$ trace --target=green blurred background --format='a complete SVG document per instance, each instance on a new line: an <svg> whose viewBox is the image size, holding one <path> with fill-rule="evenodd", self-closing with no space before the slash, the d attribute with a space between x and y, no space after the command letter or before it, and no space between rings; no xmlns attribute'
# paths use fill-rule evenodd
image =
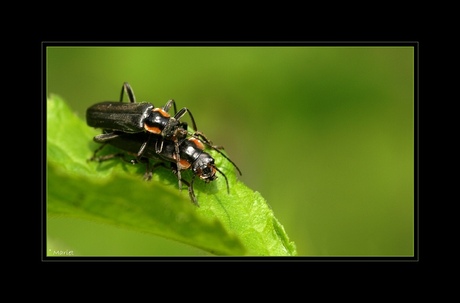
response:
<svg viewBox="0 0 460 303"><path fill-rule="evenodd" d="M138 101L148 101L159 107L173 97L179 108L188 107L193 114L198 126L215 144L223 145L228 154L243 172L242 181L265 198L290 237L296 243L299 256L412 256L414 252L414 46L353 47L349 46L318 47L308 46L228 46L176 46L114 47L50 46L46 47L46 92L61 95L80 118L85 119L85 109L93 103L110 100L118 101L123 81L130 82ZM204 251L175 242L98 223L68 218L47 218L48 247L61 250L70 250L79 255L206 255Z"/></svg>

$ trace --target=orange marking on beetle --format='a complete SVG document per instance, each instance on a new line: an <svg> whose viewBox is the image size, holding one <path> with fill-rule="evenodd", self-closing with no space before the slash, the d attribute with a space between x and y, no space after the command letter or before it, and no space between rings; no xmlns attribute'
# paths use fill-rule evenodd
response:
<svg viewBox="0 0 460 303"><path fill-rule="evenodd" d="M198 148L202 150L204 150L205 147L204 147L203 143L199 140L195 138L190 138L189 141L192 141L195 145Z"/></svg>
<svg viewBox="0 0 460 303"><path fill-rule="evenodd" d="M161 129L157 127L151 126L146 125L148 124L144 124L144 128L149 132L156 134L161 134Z"/></svg>
<svg viewBox="0 0 460 303"><path fill-rule="evenodd" d="M170 116L170 114L163 110L164 109L158 108L154 108L153 111L158 112L164 117L167 118L171 117Z"/></svg>
<svg viewBox="0 0 460 303"><path fill-rule="evenodd" d="M179 162L179 164L178 164L180 169L188 169L191 165L187 160L183 159L182 158Z"/></svg>

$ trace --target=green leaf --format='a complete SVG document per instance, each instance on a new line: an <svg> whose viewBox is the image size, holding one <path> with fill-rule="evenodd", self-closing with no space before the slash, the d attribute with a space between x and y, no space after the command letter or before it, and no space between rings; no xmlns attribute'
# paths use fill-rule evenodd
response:
<svg viewBox="0 0 460 303"><path fill-rule="evenodd" d="M274 216L273 212L260 194L251 190L236 178L234 167L228 161L216 152L211 151L217 165L227 176L231 194L227 193L225 179L221 178L206 184L197 178L194 187L200 208L191 203L186 188L179 192L176 176L169 170L161 168L155 170L152 180L148 182L143 180L144 165L133 165L118 158L100 163L88 161L99 145L91 139L101 131L89 127L73 113L63 100L53 94L47 101L47 216L64 215L93 220L163 237L197 247L212 254L221 255L285 256L296 255L295 244L290 241L282 226ZM117 151L114 147L106 146L101 152L109 154ZM191 172L187 171L182 174L186 179L191 177Z"/></svg>

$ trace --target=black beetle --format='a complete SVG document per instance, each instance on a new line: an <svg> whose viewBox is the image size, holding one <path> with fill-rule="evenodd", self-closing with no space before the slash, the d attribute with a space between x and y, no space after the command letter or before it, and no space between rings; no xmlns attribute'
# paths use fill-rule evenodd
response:
<svg viewBox="0 0 460 303"><path fill-rule="evenodd" d="M89 107L86 112L86 121L89 126L106 130L106 132L98 136L98 141L110 140L114 134L108 130L130 133L146 132L158 135L165 139L177 142L187 136L187 123L179 120L187 113L189 114L194 131L201 135L197 130L195 121L190 111L185 107L177 112L175 101L171 99L161 108L155 107L152 103L146 102L137 103L132 89L129 83L125 82L122 87L120 98L120 102L108 101L97 103ZM156 150L159 154L162 148L163 140L157 140ZM123 96L125 92L128 96L130 103L123 103ZM168 112L173 104L175 115L171 116ZM142 147L137 153L142 155Z"/></svg>
<svg viewBox="0 0 460 303"><path fill-rule="evenodd" d="M213 146L201 141L195 137L184 138L178 143L180 159L177 158L175 142L164 140L162 151L158 153L155 148L157 141L163 139L158 135L150 135L146 133L136 133L132 134L115 131L110 139L106 139L100 140L100 137L96 136L93 141L104 144L95 151L93 157L89 160L101 162L117 157L121 157L124 159L126 153L136 156L136 159L129 160L132 163L144 162L147 166L146 172L143 178L150 180L152 175L153 169L158 166L165 166L165 163L169 163L172 170L178 177L179 185L181 189L181 181L187 185L190 197L193 203L198 205L194 192L193 183L196 176L207 183L217 179L216 172L219 172L226 179L227 191L229 193L228 179L224 173L216 167L214 158L208 153L204 151L205 145L210 147L218 152L226 158L238 171L241 175L241 172L234 162L219 150L219 147ZM107 143L125 152L100 156L95 156ZM193 171L193 176L190 183L182 179L178 171L189 169ZM145 145L143 155L138 158L137 153L142 145ZM159 160L152 168L148 159Z"/></svg>

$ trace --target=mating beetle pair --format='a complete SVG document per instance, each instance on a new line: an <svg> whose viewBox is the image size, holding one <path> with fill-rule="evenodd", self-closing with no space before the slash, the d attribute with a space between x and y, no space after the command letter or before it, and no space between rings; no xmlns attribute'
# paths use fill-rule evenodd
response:
<svg viewBox="0 0 460 303"><path fill-rule="evenodd" d="M169 163L173 172L177 175L180 189L183 181L187 186L192 202L198 205L193 188L193 182L196 175L206 182L216 180L216 170L225 177L228 192L229 191L227 178L223 172L216 167L212 156L204 151L205 145L218 152L224 157L241 173L238 167L221 151L222 147L215 146L208 140L204 134L198 131L193 116L189 110L185 107L177 112L175 101L170 99L162 108L156 108L153 104L146 102L136 103L134 93L129 84L125 82L122 88L119 102L108 101L95 104L88 108L86 114L87 124L92 127L103 129L103 133L94 137L94 141L104 144L96 150L91 160L98 161L103 161L119 156L124 157L123 153L97 157L96 153L108 143L128 153L136 156L136 160L132 160L131 163L143 162L147 164L146 179L150 179L152 174L149 164L149 159L160 160L153 167L164 166ZM180 171L190 169L194 172L190 183L182 179ZM194 133L189 133L187 129L187 123L180 120L187 112L190 116ZM130 103L123 103L124 92L128 95ZM174 117L168 113L172 105L174 106Z"/></svg>

